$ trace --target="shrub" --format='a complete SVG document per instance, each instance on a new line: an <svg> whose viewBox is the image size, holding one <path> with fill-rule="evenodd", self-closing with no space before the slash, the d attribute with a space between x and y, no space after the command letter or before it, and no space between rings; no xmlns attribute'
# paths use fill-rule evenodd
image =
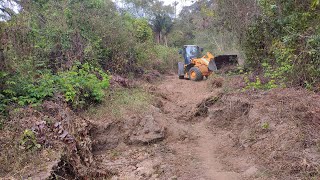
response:
<svg viewBox="0 0 320 180"><path fill-rule="evenodd" d="M266 82L262 82L260 78L257 75L253 81L250 81L248 77L246 75L244 78L246 85L245 89L254 89L254 90L258 89L262 89L266 90L276 88L278 87L278 84L276 84L275 80L269 80Z"/></svg>
<svg viewBox="0 0 320 180"><path fill-rule="evenodd" d="M316 90L320 83L320 54L319 48L320 42L319 7L317 3L313 3L313 8L309 1L268 1L264 0L259 2L261 13L251 25L248 29L244 49L247 57L246 64L252 70L265 73L275 81L286 84L290 86L301 86L306 87L312 90Z"/></svg>
<svg viewBox="0 0 320 180"><path fill-rule="evenodd" d="M37 143L36 136L34 132L32 130L26 129L22 135L20 142L21 147L22 147L27 150L30 150L37 149L41 148L41 145Z"/></svg>
<svg viewBox="0 0 320 180"><path fill-rule="evenodd" d="M147 20L143 19L136 19L134 22L134 34L137 39L141 42L151 41L152 39L152 30Z"/></svg>
<svg viewBox="0 0 320 180"><path fill-rule="evenodd" d="M88 63L80 64L81 63L76 63L70 70L59 73L55 75L48 72L40 73L37 78L33 80L31 77L23 77L20 75L16 75L10 78L6 74L5 86L0 89L0 113L4 113L8 105L16 104L22 106L31 104L36 105L40 104L44 100L54 96L55 93L61 93L65 96L65 101L70 103L75 108L83 108L88 103L96 103L101 101L105 95L104 91L109 85L109 76L100 69L92 66Z"/></svg>
<svg viewBox="0 0 320 180"><path fill-rule="evenodd" d="M75 107L84 107L85 103L96 102L101 102L104 96L104 91L109 85L109 76L101 70L92 66L87 63L83 64L76 63L76 65L72 67L71 71L66 71L58 74L58 83L60 87L60 90L64 95L66 101L71 103Z"/></svg>
<svg viewBox="0 0 320 180"><path fill-rule="evenodd" d="M174 70L176 70L178 61L182 61L182 57L179 57L178 50L177 48L168 47L161 45L147 44L143 44L145 45L137 46L136 49L137 57L138 61L137 62L139 66L143 67L148 70L152 69L158 71L162 73L168 72ZM147 46L148 48L145 47Z"/></svg>

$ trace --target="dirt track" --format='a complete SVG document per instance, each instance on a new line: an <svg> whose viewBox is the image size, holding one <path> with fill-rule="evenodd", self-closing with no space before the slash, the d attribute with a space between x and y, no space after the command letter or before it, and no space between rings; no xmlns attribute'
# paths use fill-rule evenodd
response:
<svg viewBox="0 0 320 180"><path fill-rule="evenodd" d="M209 91L206 81L196 82L185 80L179 80L174 76L168 76L158 87L159 92L166 95L169 100L164 102L164 111L168 113L166 116L173 122L168 121L171 125L168 126L169 137L174 138L174 132L178 129L186 129L187 137L182 141L173 141L167 144L177 152L175 164L178 179L221 179L225 180L232 179L241 179L242 175L232 170L232 163L240 159L229 159L228 162L222 162L221 155L219 148L221 145L228 146L228 137L226 137L226 132L220 130L215 132L208 128L207 125L206 118L202 117L193 117L198 105L206 99L211 97L215 97L219 94L219 90L212 92Z"/></svg>
<svg viewBox="0 0 320 180"><path fill-rule="evenodd" d="M93 130L92 138L94 142L94 158L101 170L109 170L113 179L138 179L145 180L149 179L210 180L267 179L309 179L317 176L316 170L320 163L317 143L320 136L319 131L319 123L320 101L313 100L320 99L319 95L304 90L286 89L277 89L266 91L222 93L223 88L208 88L209 80L198 82L180 80L175 76L167 76L156 84L146 84L145 89L153 95L154 102L147 109L145 113L139 114L129 113L127 117L119 121L106 121L100 122L96 120L92 123L97 124L97 129ZM235 84L239 83L237 79L232 79ZM227 84L228 89L232 86Z"/></svg>
<svg viewBox="0 0 320 180"><path fill-rule="evenodd" d="M244 171L250 177L250 166L246 163L246 159L229 156L226 159L224 155L220 150L221 146L228 147L232 147L233 143L225 130L214 130L208 127L208 118L205 116L196 117L196 113L200 108L196 106L208 99L213 98L218 96L220 90L209 91L206 80L200 82L196 82L187 80L180 80L175 76L166 76L164 80L157 85L147 85L147 89L155 96L154 106L144 115L138 115L138 119L146 119L153 124L141 124L141 120L136 123L136 116L128 117L125 123L121 125L113 123L97 131L98 133L94 135L93 139L99 139L100 144L110 146L116 148L101 148L98 144L95 158L103 169L109 169L114 175L111 179L172 179L191 180L195 179L212 180L225 180L242 179ZM159 130L165 129L164 138L159 138ZM139 129L138 131L128 132L128 129ZM128 138L121 136L124 134L129 134ZM128 128L123 128L119 126L125 126ZM136 137L141 138L136 141ZM138 143L142 141L144 145ZM142 131L146 133L139 134ZM151 137L152 141L148 142Z"/></svg>
<svg viewBox="0 0 320 180"><path fill-rule="evenodd" d="M35 177L32 179L45 179L44 176L61 177L68 179L100 179L123 180L217 180L282 179L286 180L299 179L320 179L320 155L319 151L320 127L320 95L303 89L299 90L291 88L280 88L269 90L250 90L245 92L241 91L241 84L244 79L240 76L213 77L212 79L196 82L185 80L179 80L176 76L172 75L152 83L143 82L143 90L138 88L129 89L125 97L140 97L140 99L128 98L134 102L141 102L141 96L137 96L132 90L149 97L144 103L118 106L103 104L95 109L96 117L91 114L78 116L68 108L54 102L44 103L43 108L48 110L47 117L65 117L64 127L70 127L69 132L79 133L77 146L77 151L73 151L72 159L68 162L58 154L53 161L48 158L49 166L42 174L37 171L33 171L24 177ZM42 122L41 116L37 117L31 113L30 117L18 121L30 124L30 119ZM109 111L120 107L121 116L117 117ZM123 103L129 103L127 98ZM133 105L137 109L130 109Z"/></svg>

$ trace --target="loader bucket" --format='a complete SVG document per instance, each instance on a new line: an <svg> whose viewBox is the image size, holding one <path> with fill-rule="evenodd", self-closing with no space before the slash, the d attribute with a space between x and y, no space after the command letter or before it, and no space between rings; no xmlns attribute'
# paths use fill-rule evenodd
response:
<svg viewBox="0 0 320 180"><path fill-rule="evenodd" d="M214 59L216 66L218 70L226 66L230 66L235 65L235 67L238 63L238 59L237 55L219 55L221 56L216 56Z"/></svg>
<svg viewBox="0 0 320 180"><path fill-rule="evenodd" d="M208 69L211 71L217 71L217 67L215 62L216 61L212 60L209 62Z"/></svg>

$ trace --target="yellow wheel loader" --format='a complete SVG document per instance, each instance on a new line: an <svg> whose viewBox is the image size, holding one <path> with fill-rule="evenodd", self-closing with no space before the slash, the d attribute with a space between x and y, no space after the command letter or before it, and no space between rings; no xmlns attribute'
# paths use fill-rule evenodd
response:
<svg viewBox="0 0 320 180"><path fill-rule="evenodd" d="M179 79L189 79L194 81L198 81L203 80L204 77L208 78L208 76L222 67L228 64L233 64L237 63L237 56L235 55L223 55L215 57L209 52L208 52L202 57L200 57L201 52L203 52L203 49L196 45L185 45L182 50L179 51L179 54L183 54L184 62L179 62L178 65L178 73Z"/></svg>

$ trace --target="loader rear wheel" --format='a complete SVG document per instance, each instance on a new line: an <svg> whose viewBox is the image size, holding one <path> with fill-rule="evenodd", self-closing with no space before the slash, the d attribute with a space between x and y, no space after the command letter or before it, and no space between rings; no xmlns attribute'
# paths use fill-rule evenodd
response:
<svg viewBox="0 0 320 180"><path fill-rule="evenodd" d="M195 67L193 67L189 70L189 74L190 80L197 81L199 81L203 79L203 76L199 68Z"/></svg>

